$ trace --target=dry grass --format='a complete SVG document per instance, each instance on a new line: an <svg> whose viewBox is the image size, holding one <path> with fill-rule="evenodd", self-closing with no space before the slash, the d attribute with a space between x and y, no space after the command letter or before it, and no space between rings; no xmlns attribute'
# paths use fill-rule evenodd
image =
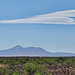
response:
<svg viewBox="0 0 75 75"><path fill-rule="evenodd" d="M0 64L0 67L8 67L8 65L4 64Z"/></svg>

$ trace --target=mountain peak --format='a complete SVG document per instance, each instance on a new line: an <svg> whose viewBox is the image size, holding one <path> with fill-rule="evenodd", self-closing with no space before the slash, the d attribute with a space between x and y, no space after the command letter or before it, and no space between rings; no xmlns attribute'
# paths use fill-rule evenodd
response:
<svg viewBox="0 0 75 75"><path fill-rule="evenodd" d="M17 45L15 46L17 47L21 47L23 46Z"/></svg>
<svg viewBox="0 0 75 75"><path fill-rule="evenodd" d="M18 45L15 46L15 47L12 48L24 48L22 46Z"/></svg>

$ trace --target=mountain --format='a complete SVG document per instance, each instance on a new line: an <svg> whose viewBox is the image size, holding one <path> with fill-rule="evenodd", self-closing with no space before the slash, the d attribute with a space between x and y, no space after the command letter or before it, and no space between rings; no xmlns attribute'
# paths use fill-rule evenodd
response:
<svg viewBox="0 0 75 75"><path fill-rule="evenodd" d="M43 57L47 56L45 57L51 57L64 56L75 56L75 54L71 53L59 52L51 53L39 47L29 47L25 48L19 45L18 45L14 47L9 49L4 50L0 50L0 56L41 56L39 57L45 56Z"/></svg>

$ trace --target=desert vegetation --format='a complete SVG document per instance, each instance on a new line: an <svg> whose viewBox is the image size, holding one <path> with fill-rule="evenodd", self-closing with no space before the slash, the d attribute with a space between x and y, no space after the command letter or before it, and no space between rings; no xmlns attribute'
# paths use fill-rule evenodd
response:
<svg viewBox="0 0 75 75"><path fill-rule="evenodd" d="M75 57L0 57L0 75L75 75Z"/></svg>

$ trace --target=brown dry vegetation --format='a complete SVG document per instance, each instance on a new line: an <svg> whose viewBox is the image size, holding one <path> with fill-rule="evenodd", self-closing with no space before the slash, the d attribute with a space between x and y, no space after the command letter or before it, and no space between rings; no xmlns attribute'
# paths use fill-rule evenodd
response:
<svg viewBox="0 0 75 75"><path fill-rule="evenodd" d="M2 68L7 67L9 66L5 64L0 64L0 67L4 67Z"/></svg>

